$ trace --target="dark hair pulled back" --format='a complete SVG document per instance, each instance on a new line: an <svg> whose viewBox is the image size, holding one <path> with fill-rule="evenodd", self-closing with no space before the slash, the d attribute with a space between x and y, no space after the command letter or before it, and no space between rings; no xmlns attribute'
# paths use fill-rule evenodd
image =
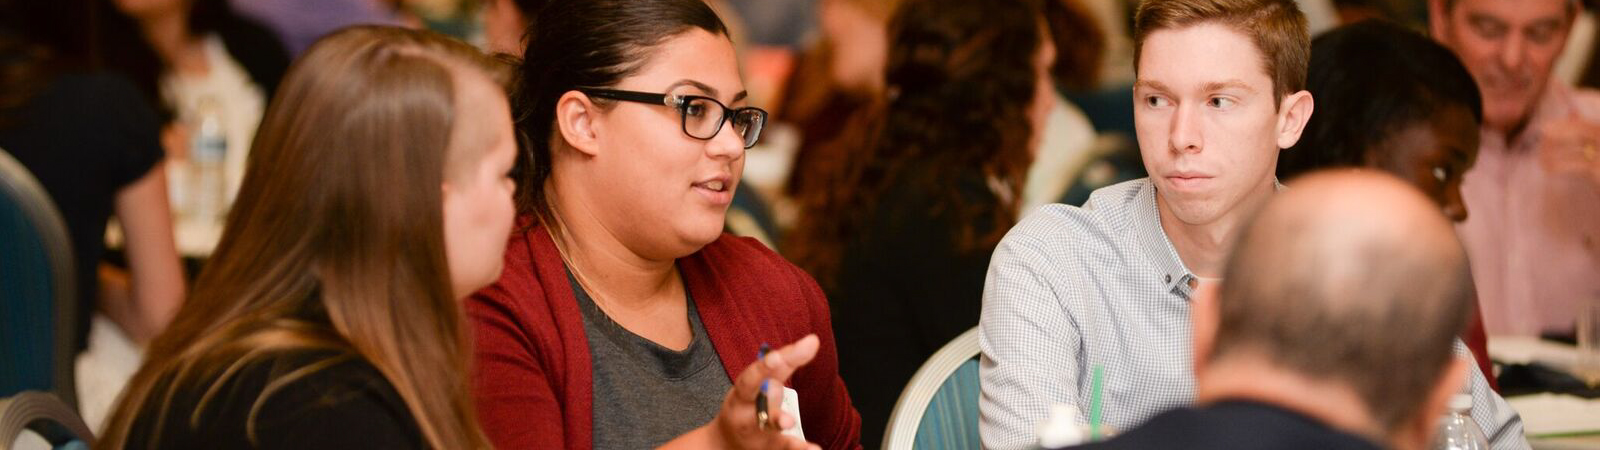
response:
<svg viewBox="0 0 1600 450"><path fill-rule="evenodd" d="M516 201L519 214L544 216L549 206L543 188L552 171L552 145L559 139L555 126L555 106L562 94L580 87L611 87L642 69L658 45L669 38L697 29L724 36L728 35L725 23L701 0L556 0L550 2L530 17L527 44L512 95L515 123L524 151L519 154Z"/></svg>

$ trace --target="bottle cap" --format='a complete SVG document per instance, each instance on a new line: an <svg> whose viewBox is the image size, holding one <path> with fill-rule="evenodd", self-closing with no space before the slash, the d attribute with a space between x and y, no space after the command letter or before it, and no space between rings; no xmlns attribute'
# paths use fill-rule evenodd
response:
<svg viewBox="0 0 1600 450"><path fill-rule="evenodd" d="M1452 411L1465 413L1471 410L1473 403L1473 397L1469 394L1455 394L1450 400L1447 407Z"/></svg>

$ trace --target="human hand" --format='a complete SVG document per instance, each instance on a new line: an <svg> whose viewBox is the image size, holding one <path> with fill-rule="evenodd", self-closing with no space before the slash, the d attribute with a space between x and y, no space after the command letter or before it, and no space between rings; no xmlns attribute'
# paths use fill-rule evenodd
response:
<svg viewBox="0 0 1600 450"><path fill-rule="evenodd" d="M769 353L762 359L748 366L738 375L717 416L709 426L726 448L749 449L778 449L795 450L820 448L801 439L782 434L782 430L793 427L797 419L783 412L781 408L784 382L799 368L810 362L815 356L819 347L819 339L814 335L808 335L798 341ZM766 405L769 423L764 426L757 421L756 397L762 394L763 383L768 384Z"/></svg>
<svg viewBox="0 0 1600 450"><path fill-rule="evenodd" d="M162 128L160 139L161 143L166 154L167 159L172 160L183 160L188 158L191 136L189 128L181 123L175 121Z"/></svg>
<svg viewBox="0 0 1600 450"><path fill-rule="evenodd" d="M1542 138L1537 151L1541 167L1549 174L1586 176L1595 181L1600 181L1600 125L1593 124L1578 117L1574 116L1546 124L1540 129Z"/></svg>

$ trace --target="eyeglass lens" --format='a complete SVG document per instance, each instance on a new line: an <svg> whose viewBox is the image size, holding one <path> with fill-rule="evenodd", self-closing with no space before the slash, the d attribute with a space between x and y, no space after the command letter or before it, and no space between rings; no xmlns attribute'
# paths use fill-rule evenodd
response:
<svg viewBox="0 0 1600 450"><path fill-rule="evenodd" d="M727 115L727 109L719 103L708 98L692 97L681 107L684 131L691 136L700 139L711 139L718 133ZM764 125L764 118L758 109L738 109L731 119L736 133L740 136L745 147L748 148L756 142Z"/></svg>

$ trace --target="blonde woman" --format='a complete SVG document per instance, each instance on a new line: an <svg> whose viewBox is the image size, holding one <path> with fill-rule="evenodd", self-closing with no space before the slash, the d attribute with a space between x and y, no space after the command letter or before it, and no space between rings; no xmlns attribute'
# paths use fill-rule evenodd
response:
<svg viewBox="0 0 1600 450"><path fill-rule="evenodd" d="M239 196L218 249L171 327L152 344L147 362L128 386L99 446L103 448L481 448L487 445L476 424L467 387L468 346L459 300L499 276L501 253L513 219L511 170L516 153L507 100L492 75L492 63L467 45L435 34L384 27L363 27L339 32L315 44L290 71L267 113Z"/></svg>

